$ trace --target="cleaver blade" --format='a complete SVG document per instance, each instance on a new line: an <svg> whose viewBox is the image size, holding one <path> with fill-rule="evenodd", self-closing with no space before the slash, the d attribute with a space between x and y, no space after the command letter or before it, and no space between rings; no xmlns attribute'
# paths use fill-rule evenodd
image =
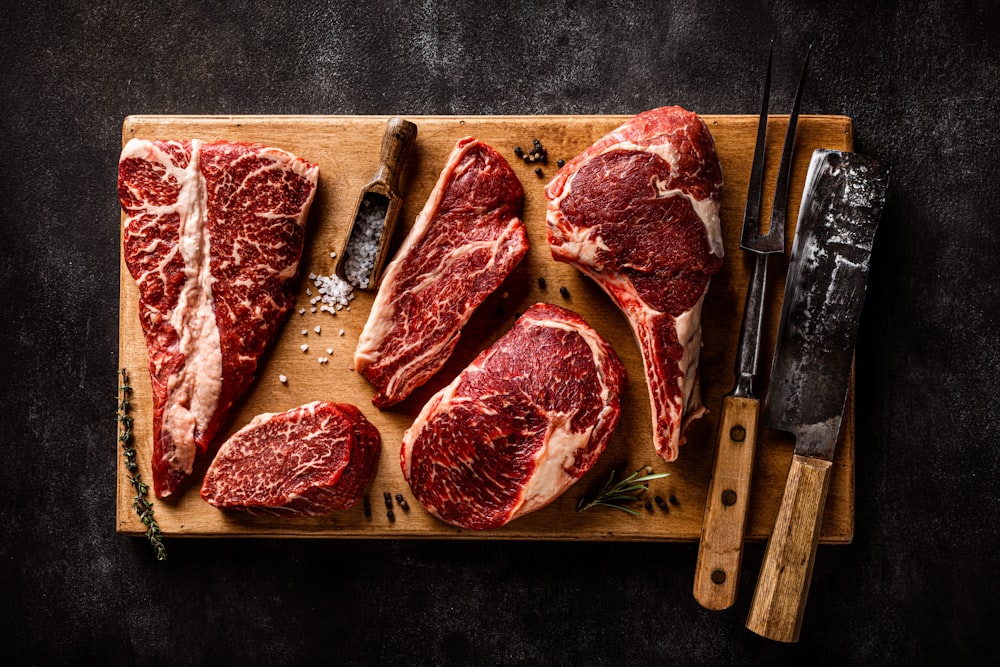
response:
<svg viewBox="0 0 1000 667"><path fill-rule="evenodd" d="M885 201L888 173L874 160L860 154L820 149L813 153L805 182L794 242L792 247L770 379L762 416L765 425L794 434L795 446L788 478L764 559L747 622L750 631L777 641L797 642L806 601L834 455L850 381L858 325L864 299L872 246Z"/></svg>

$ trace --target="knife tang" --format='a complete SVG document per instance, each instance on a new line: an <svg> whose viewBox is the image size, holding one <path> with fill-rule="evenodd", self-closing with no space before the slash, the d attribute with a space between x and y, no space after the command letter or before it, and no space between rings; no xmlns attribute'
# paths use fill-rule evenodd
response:
<svg viewBox="0 0 1000 667"><path fill-rule="evenodd" d="M768 543L746 625L752 632L772 640L791 643L798 640L812 574L832 468L832 461L794 454L785 488L771 537Z"/></svg>
<svg viewBox="0 0 1000 667"><path fill-rule="evenodd" d="M749 504L749 496L760 406L759 399L729 394L723 400L717 442L715 464L709 487L696 567L693 593L696 600L707 609L719 610L731 607L736 599L743 548L744 533Z"/></svg>

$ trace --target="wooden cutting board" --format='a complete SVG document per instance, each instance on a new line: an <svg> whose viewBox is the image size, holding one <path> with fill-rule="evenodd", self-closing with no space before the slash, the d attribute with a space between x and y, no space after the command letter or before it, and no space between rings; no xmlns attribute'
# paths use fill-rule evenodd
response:
<svg viewBox="0 0 1000 667"><path fill-rule="evenodd" d="M626 321L601 290L571 267L553 261L545 244L544 187L556 172L556 159L568 160L625 120L628 116L414 116L419 134L400 181L406 198L393 242L397 246L425 201L457 139L471 134L493 146L510 161L525 189L524 219L532 245L528 255L499 290L488 298L469 322L453 357L431 382L399 405L381 412L370 404L371 388L352 368L353 349L369 313L371 295L359 292L349 311L309 313L309 274L329 275L334 271L330 251L341 252L359 190L374 173L386 116L128 116L123 125L123 143L132 138L254 141L282 148L320 165L319 187L310 215L296 306L271 353L262 359L251 391L234 409L225 438L261 412L278 412L318 399L355 403L380 430L383 446L379 468L367 492L371 511L367 518L362 506L321 518L270 518L217 510L201 500L198 489L212 455L201 456L189 481L170 499L154 501L155 516L164 535L387 538L470 538L693 541L699 538L714 451L716 421L722 396L731 389L736 346L751 260L738 245L756 129L757 116L703 116L715 139L725 179L721 216L727 261L713 281L704 304L701 382L709 415L691 427L677 463L666 464L655 455L651 442L651 417L639 353ZM610 342L625 363L630 377L619 428L596 467L550 506L488 533L460 530L434 519L414 500L399 468L400 438L424 402L512 324L515 315L540 300L575 309ZM151 483L151 399L146 350L138 319L138 288L121 261L119 364L131 374L135 442L142 479ZM773 523L791 457L792 437L764 428L758 445L747 534L750 540L765 540ZM846 543L852 539L854 520L854 422L852 389L836 456L821 537L825 543ZM810 154L815 148L852 149L852 120L841 116L801 116L793 164L787 249L790 245ZM645 465L671 476L651 482L648 500L661 495L668 509L636 503L637 517L607 507L576 512L578 498L595 494L614 470L625 474ZM132 496L119 449L117 476L117 530L129 535L145 531L132 508ZM759 390L762 396L783 293L784 266L779 267L771 286ZM770 118L764 214L768 213L787 116ZM543 143L550 157L541 177L513 154L515 144L529 150L535 137ZM394 521L388 518L383 494L404 496L408 510L393 502Z"/></svg>

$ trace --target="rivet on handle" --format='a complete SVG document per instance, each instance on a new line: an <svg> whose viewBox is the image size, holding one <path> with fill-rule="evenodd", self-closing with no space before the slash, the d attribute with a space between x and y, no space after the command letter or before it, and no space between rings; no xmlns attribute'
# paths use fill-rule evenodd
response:
<svg viewBox="0 0 1000 667"><path fill-rule="evenodd" d="M721 500L724 506L730 506L734 505L737 501L738 495L733 489L727 489L722 492L721 496Z"/></svg>

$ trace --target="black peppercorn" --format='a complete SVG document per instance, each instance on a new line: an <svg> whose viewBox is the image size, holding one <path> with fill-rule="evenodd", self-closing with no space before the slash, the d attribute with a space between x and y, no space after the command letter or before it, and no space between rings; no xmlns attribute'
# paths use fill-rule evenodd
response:
<svg viewBox="0 0 1000 667"><path fill-rule="evenodd" d="M568 298L569 296L569 292L568 290L565 286L561 286L559 290L563 298Z"/></svg>

